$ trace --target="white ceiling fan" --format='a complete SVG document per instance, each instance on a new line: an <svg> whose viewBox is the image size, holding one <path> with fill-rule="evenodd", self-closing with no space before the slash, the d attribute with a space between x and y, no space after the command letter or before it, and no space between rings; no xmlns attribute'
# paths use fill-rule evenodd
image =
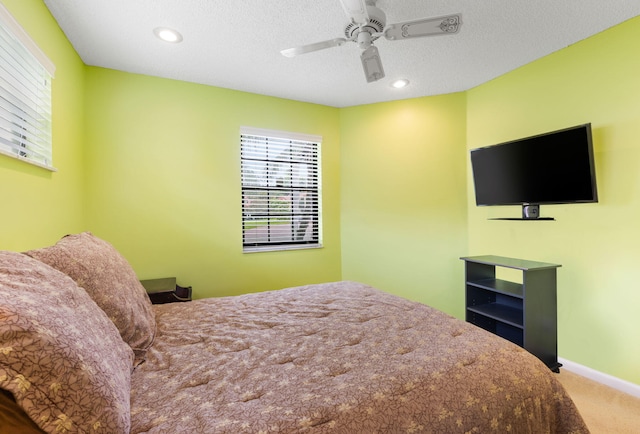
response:
<svg viewBox="0 0 640 434"><path fill-rule="evenodd" d="M344 31L346 37L342 37L283 50L280 53L287 57L293 57L298 55L333 47L340 46L347 42L355 42L362 50L361 59L366 78L369 83L382 79L385 75L378 51L373 42L382 36L391 41L413 38L457 33L462 23L460 14L428 18L387 25L385 13L375 5L376 0L340 0L342 6L350 21Z"/></svg>

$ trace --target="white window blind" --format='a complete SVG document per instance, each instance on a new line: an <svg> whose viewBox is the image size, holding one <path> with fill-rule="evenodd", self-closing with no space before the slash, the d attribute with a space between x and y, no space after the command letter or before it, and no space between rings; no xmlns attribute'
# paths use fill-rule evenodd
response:
<svg viewBox="0 0 640 434"><path fill-rule="evenodd" d="M244 251L273 250L320 246L320 185L321 187L319 160L321 137L284 132L241 127L242 222Z"/></svg>
<svg viewBox="0 0 640 434"><path fill-rule="evenodd" d="M51 104L51 83L55 70L53 65L9 13L0 2L0 153L43 167L49 170L55 170L52 165Z"/></svg>

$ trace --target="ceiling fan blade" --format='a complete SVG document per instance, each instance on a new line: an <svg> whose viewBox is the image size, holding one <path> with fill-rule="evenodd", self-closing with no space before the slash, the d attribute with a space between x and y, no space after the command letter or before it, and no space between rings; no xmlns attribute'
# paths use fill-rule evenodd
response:
<svg viewBox="0 0 640 434"><path fill-rule="evenodd" d="M392 24L388 25L383 32L384 36L389 40L398 40L419 37L457 33L462 23L461 14L455 14L453 15L430 18L401 23Z"/></svg>
<svg viewBox="0 0 640 434"><path fill-rule="evenodd" d="M345 12L353 23L365 25L369 20L369 16L367 11L366 0L340 0L340 1Z"/></svg>
<svg viewBox="0 0 640 434"><path fill-rule="evenodd" d="M361 59L367 82L370 83L382 79L385 75L379 54L377 49L375 46L371 45L361 53Z"/></svg>
<svg viewBox="0 0 640 434"><path fill-rule="evenodd" d="M340 46L347 42L347 39L343 38L335 38L335 39L319 42L297 47L286 49L281 51L281 54L287 57L294 57L298 55L320 50L333 47Z"/></svg>

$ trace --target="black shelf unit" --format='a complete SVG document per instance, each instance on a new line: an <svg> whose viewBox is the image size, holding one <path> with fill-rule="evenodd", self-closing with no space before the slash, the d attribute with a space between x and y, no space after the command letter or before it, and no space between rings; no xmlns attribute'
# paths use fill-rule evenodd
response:
<svg viewBox="0 0 640 434"><path fill-rule="evenodd" d="M467 321L519 345L539 358L554 372L558 372L561 365L557 360L557 303L556 299L557 269L562 265L490 255L462 257L465 262L465 296L466 304L465 313ZM522 271L522 284L496 278L496 267L504 267Z"/></svg>

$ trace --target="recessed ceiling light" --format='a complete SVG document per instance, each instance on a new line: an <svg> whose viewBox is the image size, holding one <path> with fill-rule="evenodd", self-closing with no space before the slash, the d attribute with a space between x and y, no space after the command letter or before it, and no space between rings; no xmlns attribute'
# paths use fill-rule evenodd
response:
<svg viewBox="0 0 640 434"><path fill-rule="evenodd" d="M180 43L183 39L182 35L177 31L169 28L163 27L156 27L153 31L156 36L160 39L166 42L173 43Z"/></svg>
<svg viewBox="0 0 640 434"><path fill-rule="evenodd" d="M405 87L408 86L409 82L409 80L405 79L399 79L391 83L391 86L397 89L400 89Z"/></svg>

